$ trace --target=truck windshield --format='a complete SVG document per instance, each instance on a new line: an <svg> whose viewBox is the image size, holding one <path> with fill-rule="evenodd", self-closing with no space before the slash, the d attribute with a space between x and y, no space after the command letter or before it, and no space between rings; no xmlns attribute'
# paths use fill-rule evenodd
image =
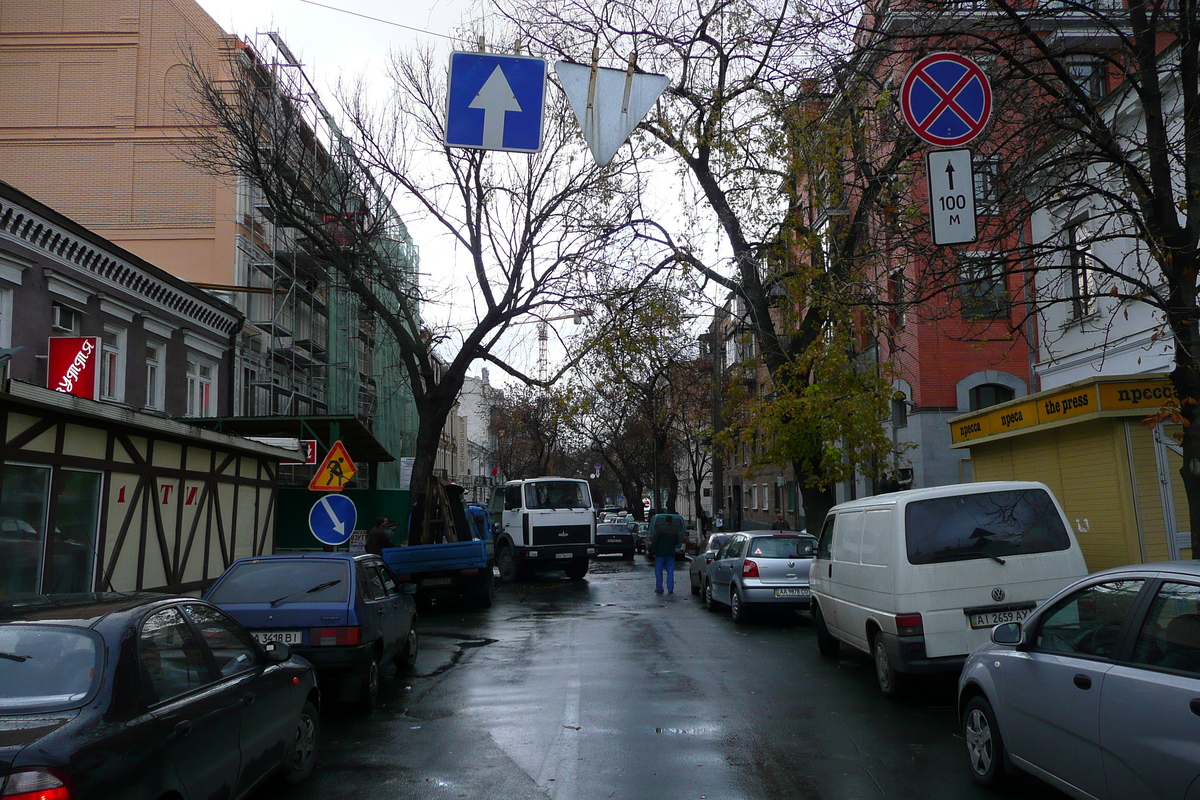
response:
<svg viewBox="0 0 1200 800"><path fill-rule="evenodd" d="M1002 564L1005 556L1042 553L1067 549L1070 545L1069 536L1051 496L1042 489L974 493L910 502L906 508L906 538L908 561L914 565L979 558L995 560Z"/></svg>
<svg viewBox="0 0 1200 800"><path fill-rule="evenodd" d="M591 502L587 484L579 481L544 481L525 484L525 496L526 508L537 509L591 508Z"/></svg>

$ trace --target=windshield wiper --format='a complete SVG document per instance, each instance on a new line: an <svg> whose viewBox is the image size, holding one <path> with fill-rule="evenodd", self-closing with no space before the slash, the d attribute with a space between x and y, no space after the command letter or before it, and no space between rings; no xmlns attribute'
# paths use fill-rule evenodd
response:
<svg viewBox="0 0 1200 800"><path fill-rule="evenodd" d="M33 657L28 655L13 654L2 652L0 652L0 659L10 660L21 663L28 660Z"/></svg>
<svg viewBox="0 0 1200 800"><path fill-rule="evenodd" d="M268 602L270 606L274 607L291 598L301 595L314 593L331 587L337 584L341 583L341 579L330 580L316 585L306 590L292 593Z"/></svg>

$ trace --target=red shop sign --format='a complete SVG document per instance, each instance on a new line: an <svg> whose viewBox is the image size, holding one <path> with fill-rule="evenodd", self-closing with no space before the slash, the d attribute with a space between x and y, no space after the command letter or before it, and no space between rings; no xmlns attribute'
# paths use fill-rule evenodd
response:
<svg viewBox="0 0 1200 800"><path fill-rule="evenodd" d="M48 360L48 388L87 399L97 399L99 392L99 364L101 341L100 337L51 337L49 341Z"/></svg>

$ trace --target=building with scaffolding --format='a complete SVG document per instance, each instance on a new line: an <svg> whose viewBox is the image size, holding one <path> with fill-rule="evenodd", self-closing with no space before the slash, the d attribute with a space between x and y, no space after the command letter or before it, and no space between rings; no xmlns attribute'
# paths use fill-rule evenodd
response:
<svg viewBox="0 0 1200 800"><path fill-rule="evenodd" d="M214 74L229 66L255 72L263 92L291 110L307 133L310 150L332 165L354 158L299 61L276 33L241 39L227 34L192 0L151 0L136 4L65 4L57 15L46 14L35 4L8 9L0 22L0 178L65 213L117 245L235 306L244 316L241 332L233 338L228 366L210 377L213 402L190 409L188 415L232 434L316 439L324 447L341 437L360 466L360 483L375 489L400 489L399 458L412 455L417 420L406 379L376 318L318 256L304 232L279 220L266 193L243 175L218 175L198 165L194 147L207 133L198 114L190 68L197 64ZM378 191L361 199L381 226L374 259L387 265L409 291L395 301L415 298L418 254L404 225ZM300 465L279 470L282 485L306 486L313 467ZM318 221L328 231L352 224L353 208ZM400 514L391 503L380 513Z"/></svg>

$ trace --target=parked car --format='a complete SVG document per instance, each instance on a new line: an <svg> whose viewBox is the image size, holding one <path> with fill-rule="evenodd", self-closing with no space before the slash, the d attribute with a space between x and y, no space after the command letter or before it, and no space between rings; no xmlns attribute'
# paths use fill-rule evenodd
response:
<svg viewBox="0 0 1200 800"><path fill-rule="evenodd" d="M880 689L886 694L897 694L908 674L960 671L968 653L988 640L990 628L1001 622L1020 621L1066 584L1088 573L1068 518L1044 483L1009 481L971 483L889 493L836 505L825 518L810 578L817 644L822 654L832 657L843 643L872 656Z"/></svg>
<svg viewBox="0 0 1200 800"><path fill-rule="evenodd" d="M615 523L605 523L597 525L596 538L597 555L619 554L626 559L633 559L635 551L635 537L636 523L630 522L619 522Z"/></svg>
<svg viewBox="0 0 1200 800"><path fill-rule="evenodd" d="M649 522L638 522L635 534L635 550L642 553L646 552L646 545L649 528Z"/></svg>
<svg viewBox="0 0 1200 800"><path fill-rule="evenodd" d="M700 550L697 556L689 565L689 575L692 594L706 597L706 589L705 582L707 578L707 568L712 562L723 543L728 539L731 534L711 533L705 544Z"/></svg>
<svg viewBox="0 0 1200 800"><path fill-rule="evenodd" d="M977 783L994 786L1016 770L1032 773L1075 798L1191 798L1200 784L1200 760L1196 748L1200 693L1200 563L1192 561L1122 567L1090 575L1053 596L1023 623L1005 622L992 629L990 642L969 655L959 680L959 711L971 775Z"/></svg>
<svg viewBox="0 0 1200 800"><path fill-rule="evenodd" d="M410 668L415 662L419 646L414 584L399 585L382 559L377 555L321 552L244 558L234 562L217 580L204 596L246 626L260 643L283 642L312 662L327 680L349 677L357 681L358 704L364 711L374 706L379 692L380 664L392 660L400 670Z"/></svg>
<svg viewBox="0 0 1200 800"><path fill-rule="evenodd" d="M13 597L0 602L0 724L5 732L0 752L0 784L5 798L72 800L109 800L174 797L243 797L280 772L291 783L305 779L314 767L319 736L320 696L313 667L280 642L261 647L245 629L216 607L197 598L144 593L104 593Z"/></svg>
<svg viewBox="0 0 1200 800"><path fill-rule="evenodd" d="M784 609L806 609L810 607L809 569L817 542L814 537L796 532L741 532L729 535L706 570L705 598L708 609L712 611L723 605L729 607L735 624L746 621L754 611L767 608Z"/></svg>

